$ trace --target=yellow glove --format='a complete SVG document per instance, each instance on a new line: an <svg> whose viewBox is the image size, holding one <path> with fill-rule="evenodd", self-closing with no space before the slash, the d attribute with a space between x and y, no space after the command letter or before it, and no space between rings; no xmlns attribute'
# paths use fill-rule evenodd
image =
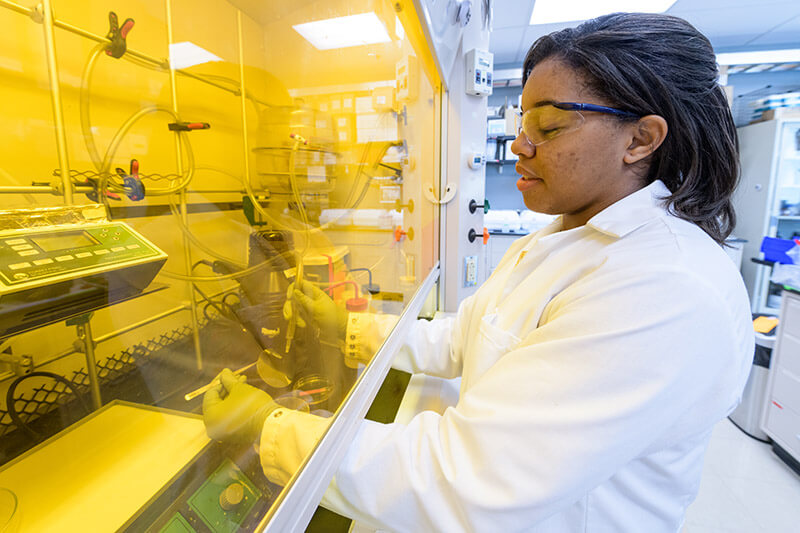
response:
<svg viewBox="0 0 800 533"><path fill-rule="evenodd" d="M256 443L260 435L264 422L269 414L279 407L266 392L245 383L245 376L235 376L229 369L224 369L218 376L220 384L206 392L203 399L203 418L207 433L210 438L220 441L244 443Z"/></svg>
<svg viewBox="0 0 800 533"><path fill-rule="evenodd" d="M344 337L346 331L348 312L339 306L323 291L313 284L307 281L302 281L300 285L301 291L292 283L289 287L287 293L287 300L283 310L284 318L289 321L292 317L292 298L299 305L303 307L306 312L322 331L330 335L336 335L340 338ZM297 326L306 327L305 322L298 316Z"/></svg>

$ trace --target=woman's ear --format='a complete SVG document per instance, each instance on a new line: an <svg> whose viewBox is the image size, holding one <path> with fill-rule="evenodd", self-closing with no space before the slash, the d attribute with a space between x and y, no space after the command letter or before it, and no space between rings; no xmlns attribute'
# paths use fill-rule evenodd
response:
<svg viewBox="0 0 800 533"><path fill-rule="evenodd" d="M636 123L631 125L632 140L624 155L623 160L626 164L634 164L644 159L653 153L662 143L666 137L668 130L668 126L664 118L658 115L647 115L640 118Z"/></svg>

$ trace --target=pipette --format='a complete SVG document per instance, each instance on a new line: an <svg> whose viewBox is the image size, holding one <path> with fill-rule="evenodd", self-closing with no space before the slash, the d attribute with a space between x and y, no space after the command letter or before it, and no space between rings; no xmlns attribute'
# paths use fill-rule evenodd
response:
<svg viewBox="0 0 800 533"><path fill-rule="evenodd" d="M218 377L217 377L209 383L189 393L185 394L184 398L186 401L190 401L196 397L202 394L216 386L220 385L220 381ZM256 365L255 362L232 372L235 375L239 375L244 372Z"/></svg>

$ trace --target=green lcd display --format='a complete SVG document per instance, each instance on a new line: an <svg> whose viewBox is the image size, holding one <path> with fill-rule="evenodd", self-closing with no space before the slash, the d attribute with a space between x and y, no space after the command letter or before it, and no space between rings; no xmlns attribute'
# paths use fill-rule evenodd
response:
<svg viewBox="0 0 800 533"><path fill-rule="evenodd" d="M91 246L100 243L84 231L70 231L38 236L31 238L32 241L44 251L47 252Z"/></svg>

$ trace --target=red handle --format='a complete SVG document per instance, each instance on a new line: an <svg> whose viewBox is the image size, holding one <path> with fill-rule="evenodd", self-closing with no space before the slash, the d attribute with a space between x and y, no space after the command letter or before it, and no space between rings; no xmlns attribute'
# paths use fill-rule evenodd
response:
<svg viewBox="0 0 800 533"><path fill-rule="evenodd" d="M123 24L120 30L120 35L124 40L127 36L127 35L133 27L135 23L135 22L132 18L128 18Z"/></svg>
<svg viewBox="0 0 800 533"><path fill-rule="evenodd" d="M490 235L487 228L485 226L483 229L483 244L485 245L487 244L490 237Z"/></svg>

